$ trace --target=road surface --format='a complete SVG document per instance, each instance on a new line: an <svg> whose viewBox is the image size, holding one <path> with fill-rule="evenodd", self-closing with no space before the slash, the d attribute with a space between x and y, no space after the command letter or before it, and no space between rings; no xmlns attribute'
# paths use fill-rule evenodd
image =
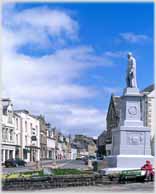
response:
<svg viewBox="0 0 156 194"><path fill-rule="evenodd" d="M80 160L59 160L57 161L56 162L56 166L59 168L69 168L80 169L84 169L88 167L84 164L84 162ZM36 169L36 166L34 165L30 165L25 167L18 166L20 167L6 168L4 167L2 168L3 174L8 174L16 172L22 172L31 171ZM41 161L42 167L51 166L55 164L55 161L50 160L48 161Z"/></svg>

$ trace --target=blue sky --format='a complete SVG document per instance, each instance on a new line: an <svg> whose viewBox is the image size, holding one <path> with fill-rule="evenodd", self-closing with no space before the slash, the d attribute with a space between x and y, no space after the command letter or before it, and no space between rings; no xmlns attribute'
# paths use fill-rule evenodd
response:
<svg viewBox="0 0 156 194"><path fill-rule="evenodd" d="M44 114L48 121L66 134L82 133L91 136L98 136L105 128L106 123L105 119L111 94L121 95L125 84L125 76L127 64L127 52L130 51L134 54L137 62L137 80L139 89L143 89L153 82L153 19L153 3L54 3L29 3L11 4L12 3L3 5L3 73L4 97L10 97L13 101L15 108L19 109L27 109L36 114Z"/></svg>

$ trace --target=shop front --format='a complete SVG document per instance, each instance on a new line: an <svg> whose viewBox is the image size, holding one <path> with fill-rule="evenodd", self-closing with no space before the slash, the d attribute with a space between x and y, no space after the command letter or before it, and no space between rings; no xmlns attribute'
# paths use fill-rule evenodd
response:
<svg viewBox="0 0 156 194"><path fill-rule="evenodd" d="M10 159L14 159L15 157L15 146L11 145L6 145L2 144L1 155L1 159L3 164L6 160Z"/></svg>

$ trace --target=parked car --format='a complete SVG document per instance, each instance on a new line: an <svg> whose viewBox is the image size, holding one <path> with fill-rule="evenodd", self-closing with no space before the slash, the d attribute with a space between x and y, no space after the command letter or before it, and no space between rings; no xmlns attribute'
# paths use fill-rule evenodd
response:
<svg viewBox="0 0 156 194"><path fill-rule="evenodd" d="M76 160L84 160L85 156L79 156L81 157L77 157Z"/></svg>
<svg viewBox="0 0 156 194"><path fill-rule="evenodd" d="M25 166L26 164L26 162L24 160L17 158L15 159L17 164L20 166Z"/></svg>
<svg viewBox="0 0 156 194"><path fill-rule="evenodd" d="M9 159L5 161L5 166L8 167L12 167L25 166L26 164L27 163L23 160L18 158L16 159Z"/></svg>
<svg viewBox="0 0 156 194"><path fill-rule="evenodd" d="M105 157L103 156L99 156L98 155L97 160L104 160Z"/></svg>
<svg viewBox="0 0 156 194"><path fill-rule="evenodd" d="M88 160L95 161L98 159L94 156L88 156L85 160L85 165L88 165Z"/></svg>

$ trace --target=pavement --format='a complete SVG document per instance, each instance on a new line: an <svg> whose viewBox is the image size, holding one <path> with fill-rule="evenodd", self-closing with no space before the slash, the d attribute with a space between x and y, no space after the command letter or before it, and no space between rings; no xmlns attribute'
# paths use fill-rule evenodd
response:
<svg viewBox="0 0 156 194"><path fill-rule="evenodd" d="M147 183L138 183L120 184L103 185L91 186L84 186L76 187L58 188L45 190L41 190L45 193L45 192L58 193L62 192L83 193L89 192L92 193L102 192L104 193L111 192L118 193L122 192L135 193L135 192L137 193L141 192L142 193L154 193L154 182L149 182Z"/></svg>

